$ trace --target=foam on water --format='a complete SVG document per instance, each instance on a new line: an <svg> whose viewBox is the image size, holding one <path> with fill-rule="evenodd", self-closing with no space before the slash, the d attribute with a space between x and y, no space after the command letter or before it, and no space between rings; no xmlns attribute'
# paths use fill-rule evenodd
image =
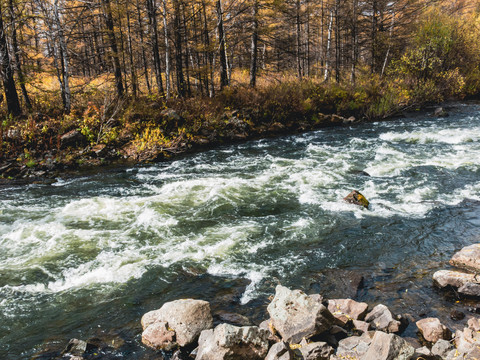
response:
<svg viewBox="0 0 480 360"><path fill-rule="evenodd" d="M422 218L436 207L458 204L466 198L480 199L480 182L473 180L480 169L480 127L478 117L466 119L472 124L450 122L417 124L391 123L356 131L356 137L339 134L332 140L324 140L330 131L322 131L274 141L266 140L240 145L233 149L220 149L169 163L126 171L129 181L115 187L115 194L110 193L111 189L102 188L100 179L83 178L56 182L57 199L32 195L23 200L8 198L0 203L0 218L8 220L0 225L0 270L11 273L20 269L27 274L22 282L14 275L0 283L0 293L3 297L0 306L11 310L18 294L58 294L84 289L103 294L134 279L140 279L152 268L164 268L167 280L170 268L192 262L211 275L229 277L243 277L251 280L240 301L246 303L260 294L264 279L286 276L307 266L305 256L297 251L300 246L316 241L315 248L307 253L314 259L320 260L326 255L321 244L322 236L335 228L336 216L352 216L357 219L369 217L389 218L395 216L406 218ZM359 189L372 203L368 210L345 203L342 199L353 189ZM62 191L73 191L78 185L88 189L85 196L62 195ZM464 184L458 186L454 171L466 172ZM273 249L283 249L280 256L272 258ZM356 174L357 169L366 171L371 177Z"/></svg>

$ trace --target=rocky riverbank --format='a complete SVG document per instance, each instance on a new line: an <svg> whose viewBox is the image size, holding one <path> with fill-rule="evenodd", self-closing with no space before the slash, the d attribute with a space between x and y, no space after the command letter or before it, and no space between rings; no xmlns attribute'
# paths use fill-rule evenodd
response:
<svg viewBox="0 0 480 360"><path fill-rule="evenodd" d="M480 359L480 316L470 316L466 321L466 326L451 330L437 318L427 317L417 319L407 314L393 314L387 306L380 304L374 306L351 299L328 299L319 294L306 295L302 290L293 290L278 284L267 308L268 318L256 326L242 325L243 320L233 316L225 317L215 326L209 302L195 299L182 299L165 303L161 308L145 313L140 321L143 329L141 340L145 346L157 352L155 358L181 360L224 360L228 359L303 360L444 360ZM101 345L76 339L72 339L59 358L81 360L96 359ZM480 243L464 248L453 256L450 264L478 272ZM417 327L417 338L403 337L402 333L409 324ZM480 296L479 292L463 292L456 282L447 286L469 296ZM476 284L475 275L469 274L473 277L465 288L472 289ZM443 287L447 287L435 273L434 284ZM465 316L461 312L459 320Z"/></svg>

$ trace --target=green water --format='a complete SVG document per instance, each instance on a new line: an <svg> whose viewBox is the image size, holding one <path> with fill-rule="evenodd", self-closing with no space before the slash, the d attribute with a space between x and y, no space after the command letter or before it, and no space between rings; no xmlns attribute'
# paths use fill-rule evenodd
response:
<svg viewBox="0 0 480 360"><path fill-rule="evenodd" d="M444 309L455 306L465 312L467 308L434 289L431 282L432 273L444 266L455 250L477 241L480 222L480 106L457 104L448 118L439 119L424 115L384 122L323 130L306 134L228 146L166 163L130 169L121 169L70 179L60 179L53 185L8 186L0 189L0 359L28 359L38 352L62 349L70 338L111 337L125 342L102 358L153 359L155 354L141 345L139 320L143 313L173 299L191 297L211 300L214 311L232 311L248 316L254 323L262 320L268 299L277 283L336 297L346 293L346 289L327 287L328 278L338 276L334 269L351 270L365 277L365 285L356 297L372 303L383 302L397 311L448 317ZM341 199L354 189L360 190L372 204L369 210L347 204Z"/></svg>

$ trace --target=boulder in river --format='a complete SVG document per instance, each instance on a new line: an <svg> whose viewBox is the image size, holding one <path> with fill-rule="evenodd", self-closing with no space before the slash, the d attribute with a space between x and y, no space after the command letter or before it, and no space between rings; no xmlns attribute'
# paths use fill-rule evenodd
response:
<svg viewBox="0 0 480 360"><path fill-rule="evenodd" d="M438 286L442 288L451 287L456 288L458 293L465 295L472 296L480 296L480 285L477 281L474 274L459 271L445 270L440 270L435 272L433 276L434 283Z"/></svg>
<svg viewBox="0 0 480 360"><path fill-rule="evenodd" d="M330 329L335 321L334 317L326 307L314 297L309 296L299 290L291 290L279 284L276 288L276 293L274 298L267 308L267 310L271 318L271 322L275 330L281 335L283 340L290 343L297 344L304 338L308 339L315 335L320 334Z"/></svg>
<svg viewBox="0 0 480 360"><path fill-rule="evenodd" d="M438 318L427 318L417 321L416 324L424 339L429 342L434 343L441 339L446 340L450 340L452 336L451 332L446 326L442 324Z"/></svg>
<svg viewBox="0 0 480 360"><path fill-rule="evenodd" d="M449 115L447 111L442 107L438 107L434 110L434 114L432 114L436 117L448 117Z"/></svg>
<svg viewBox="0 0 480 360"><path fill-rule="evenodd" d="M354 190L344 198L344 202L345 201L349 203L361 206L368 208L369 206L369 202L358 190Z"/></svg>
<svg viewBox="0 0 480 360"><path fill-rule="evenodd" d="M480 244L477 243L463 248L461 250L454 254L450 261L450 265L476 273L480 273Z"/></svg>
<svg viewBox="0 0 480 360"><path fill-rule="evenodd" d="M206 330L202 331L198 341L199 345L196 360L223 360L230 359L247 360L264 359L267 354L269 348L268 331L255 326L238 327L228 324L220 324L214 329Z"/></svg>
<svg viewBox="0 0 480 360"><path fill-rule="evenodd" d="M171 348L177 344L182 347L190 344L196 341L202 331L213 327L213 320L208 302L200 300L188 299L183 299L165 303L160 309L148 312L143 316L141 321L144 331L142 335L142 341L148 346L158 349L164 349Z"/></svg>

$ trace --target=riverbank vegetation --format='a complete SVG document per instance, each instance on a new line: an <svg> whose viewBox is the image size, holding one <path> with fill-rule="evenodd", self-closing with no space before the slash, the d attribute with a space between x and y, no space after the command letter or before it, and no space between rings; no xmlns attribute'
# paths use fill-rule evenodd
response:
<svg viewBox="0 0 480 360"><path fill-rule="evenodd" d="M0 110L2 120L0 128L0 172L3 177L25 176L35 171L40 174L55 168L102 164L124 159L134 161L156 160L204 146L347 123L357 120L376 120L450 99L477 98L480 92L480 1L476 0L214 0L148 0L144 1L106 0L79 1L73 0L0 0L0 59L3 94Z"/></svg>

